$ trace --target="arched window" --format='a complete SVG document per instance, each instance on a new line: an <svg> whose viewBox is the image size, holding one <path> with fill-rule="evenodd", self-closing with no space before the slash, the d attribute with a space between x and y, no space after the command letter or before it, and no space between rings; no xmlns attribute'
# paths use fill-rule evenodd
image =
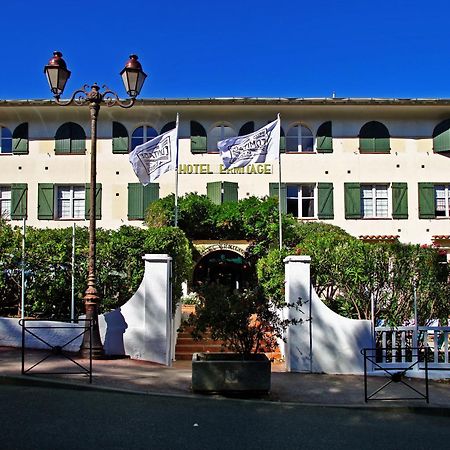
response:
<svg viewBox="0 0 450 450"><path fill-rule="evenodd" d="M131 150L132 150L137 146L142 144L150 140L158 135L157 131L152 127L150 126L144 125L135 129L132 134Z"/></svg>
<svg viewBox="0 0 450 450"><path fill-rule="evenodd" d="M16 127L13 133L13 154L28 154L28 123L22 123Z"/></svg>
<svg viewBox="0 0 450 450"><path fill-rule="evenodd" d="M207 153L207 135L205 130L203 126L199 123L195 121L191 121L190 124L191 147L191 151L193 154L198 153Z"/></svg>
<svg viewBox="0 0 450 450"><path fill-rule="evenodd" d="M118 122L113 122L112 127L113 125L113 138L112 147L113 153L118 154L128 153L129 145L129 138L127 130L124 125Z"/></svg>
<svg viewBox="0 0 450 450"><path fill-rule="evenodd" d="M318 153L333 153L332 130L332 121L328 121L320 125L317 132L316 139L316 149Z"/></svg>
<svg viewBox="0 0 450 450"><path fill-rule="evenodd" d="M174 129L176 126L176 122L174 121L172 121L163 126L163 127L160 134L162 134L169 131Z"/></svg>
<svg viewBox="0 0 450 450"><path fill-rule="evenodd" d="M245 135L253 133L255 130L255 125L253 121L248 121L250 122L247 122L241 127L239 131L238 136L245 136Z"/></svg>
<svg viewBox="0 0 450 450"><path fill-rule="evenodd" d="M307 127L303 125L296 125L290 128L286 137L286 152L312 152L314 149L314 139L311 130Z"/></svg>
<svg viewBox="0 0 450 450"><path fill-rule="evenodd" d="M359 136L359 148L361 153L390 153L390 135L388 130L386 126L378 121L372 121L367 123L361 128Z"/></svg>
<svg viewBox="0 0 450 450"><path fill-rule="evenodd" d="M0 126L0 153L5 154L11 154L12 152L12 136L11 131L7 128L2 126L1 128Z"/></svg>
<svg viewBox="0 0 450 450"><path fill-rule="evenodd" d="M282 127L280 125L280 153L285 153L286 151L286 140L285 133Z"/></svg>
<svg viewBox="0 0 450 450"><path fill-rule="evenodd" d="M446 152L450 151L450 119L447 119L436 126L433 131L433 151L438 153L441 152Z"/></svg>
<svg viewBox="0 0 450 450"><path fill-rule="evenodd" d="M213 153L218 152L217 143L222 140L237 136L236 135L235 130L227 124L219 124L213 128L210 132L210 137L208 140L208 152Z"/></svg>
<svg viewBox="0 0 450 450"><path fill-rule="evenodd" d="M86 146L85 142L86 138L85 132L81 126L75 123L71 122L67 122L60 126L57 131L55 137L55 154L84 154L85 152Z"/></svg>

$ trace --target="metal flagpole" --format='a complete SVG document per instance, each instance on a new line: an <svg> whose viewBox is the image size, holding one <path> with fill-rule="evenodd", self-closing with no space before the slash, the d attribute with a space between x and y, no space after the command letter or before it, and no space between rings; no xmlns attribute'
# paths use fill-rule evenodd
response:
<svg viewBox="0 0 450 450"><path fill-rule="evenodd" d="M281 251L283 243L282 230L282 207L281 200L282 202L281 193L281 157L280 144L278 144L279 146L279 155L278 162L279 160L278 169L279 180L278 185L278 197L279 219L279 248ZM278 121L280 122L280 118L280 114L278 114ZM281 128L281 123L278 124Z"/></svg>
<svg viewBox="0 0 450 450"><path fill-rule="evenodd" d="M176 167L175 171L176 175L175 176L175 200L174 219L174 224L176 228L178 225L178 134L179 118L179 114L177 113L176 121L177 137L177 142L176 163Z"/></svg>
<svg viewBox="0 0 450 450"><path fill-rule="evenodd" d="M21 267L22 265L21 276L22 276L21 283L21 319L25 319L25 243L26 223L26 219L24 216L23 221L22 243L22 262Z"/></svg>
<svg viewBox="0 0 450 450"><path fill-rule="evenodd" d="M72 263L71 261L72 266L71 287L71 321L73 322L75 319L75 233L76 225L74 221L72 229Z"/></svg>

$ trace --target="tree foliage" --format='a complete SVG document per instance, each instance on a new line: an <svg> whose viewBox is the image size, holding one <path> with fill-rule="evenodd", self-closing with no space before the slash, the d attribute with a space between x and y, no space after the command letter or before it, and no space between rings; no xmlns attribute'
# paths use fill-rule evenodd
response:
<svg viewBox="0 0 450 450"><path fill-rule="evenodd" d="M173 303L178 302L182 295L181 283L190 276L192 268L192 254L189 242L181 230L169 227L144 229L128 226L124 226L117 230L97 229L97 288L101 297L100 312L111 310L122 305L133 295L142 279L144 270L143 255L147 253L160 253L169 254L173 259ZM83 312L82 300L86 286L88 247L88 232L86 228L76 227L75 265L72 269L72 229L38 229L28 226L26 236L26 315L67 319L70 315L72 270L75 278L75 297L77 314ZM0 226L0 265L2 272L0 283L0 315L17 315L20 306L21 288L21 231L4 223Z"/></svg>

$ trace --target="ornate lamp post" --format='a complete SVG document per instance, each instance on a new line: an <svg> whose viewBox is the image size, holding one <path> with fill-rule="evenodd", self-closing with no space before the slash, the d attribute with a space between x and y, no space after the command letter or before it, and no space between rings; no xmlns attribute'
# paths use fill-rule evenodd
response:
<svg viewBox="0 0 450 450"><path fill-rule="evenodd" d="M136 55L132 55L120 74L129 97L128 102L122 102L116 93L104 86L101 93L100 88L95 82L91 87L89 92L89 86L85 85L80 89L76 90L68 100L61 102L60 97L71 74L62 58L62 52L55 51L49 62L44 68L51 90L58 105L65 106L72 104L89 106L91 121L91 155L89 196L90 200L89 223L89 248L87 286L84 297L86 318L93 321L92 343L90 341L89 333L85 333L81 349L82 355L89 355L89 348L92 344L92 353L94 358L101 358L105 353L101 342L98 324L98 306L100 298L96 288L96 162L97 128L97 121L101 104L104 103L109 107L117 105L123 108L129 108L133 106L136 98L139 94L146 77Z"/></svg>

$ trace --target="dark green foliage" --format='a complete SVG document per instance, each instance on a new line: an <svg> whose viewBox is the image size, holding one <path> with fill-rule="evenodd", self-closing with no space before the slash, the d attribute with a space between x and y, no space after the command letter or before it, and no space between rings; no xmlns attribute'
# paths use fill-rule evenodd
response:
<svg viewBox="0 0 450 450"><path fill-rule="evenodd" d="M191 250L188 241L181 230L169 227L149 229L141 229L129 226L124 226L116 231L97 229L97 288L101 297L100 312L108 311L124 304L136 290L143 277L144 267L142 256L147 253L165 253L173 256L173 303L177 303L181 296L181 283L189 277L192 266ZM26 258L26 315L65 319L70 318L71 288L72 229L36 229L28 226L27 231ZM2 223L0 229L0 266L2 270L2 277L0 281L0 315L16 315L19 309L21 292L21 235L19 230ZM76 314L83 313L82 299L86 286L88 243L88 233L86 228L76 227L75 265L75 288Z"/></svg>
<svg viewBox="0 0 450 450"><path fill-rule="evenodd" d="M232 291L221 285L211 284L204 287L199 297L199 302L196 306L196 314L190 316L188 324L194 327L192 335L199 340L208 331L214 340L222 341L224 346L230 350L246 356L253 353L266 352L273 352L277 346L277 339L282 339L284 332L290 324L300 323L296 320L281 319L276 306L271 299L264 296L261 289L257 288L240 292Z"/></svg>
<svg viewBox="0 0 450 450"><path fill-rule="evenodd" d="M323 301L336 312L350 318L371 319L371 300L375 302L375 316L393 325L400 325L414 317L414 290L416 291L420 325L437 318L446 321L450 314L449 293L449 266L444 263L438 249L398 243L366 243L349 235L339 228L319 223L298 224L297 232L298 246L284 251L272 250L258 262L258 272L259 282L266 294L278 301L284 297L284 265L281 260L288 254L301 254L311 256L311 278L316 291Z"/></svg>

